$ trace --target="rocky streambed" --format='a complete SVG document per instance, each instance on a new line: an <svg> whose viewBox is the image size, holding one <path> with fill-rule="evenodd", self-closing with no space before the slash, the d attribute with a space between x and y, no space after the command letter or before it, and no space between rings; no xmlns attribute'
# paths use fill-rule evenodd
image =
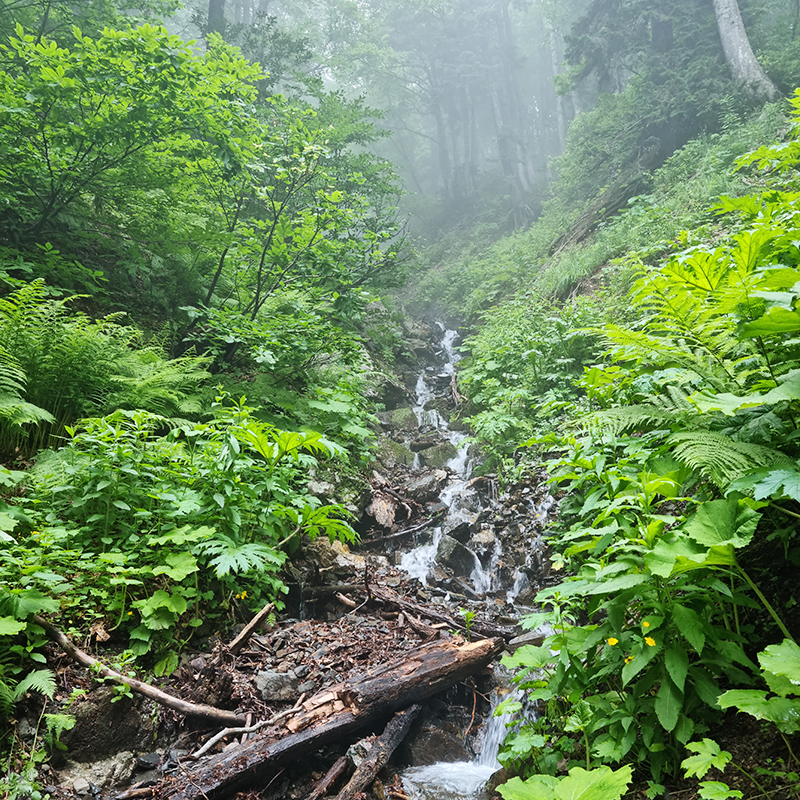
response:
<svg viewBox="0 0 800 800"><path fill-rule="evenodd" d="M472 637L501 635L511 650L534 637L515 627L529 607L535 591L550 580L542 530L555 505L541 475L500 495L494 475L472 475L478 454L457 417L461 401L456 380L457 333L436 324L411 341L420 369L407 373L405 388L394 383L385 394L377 461L371 477L371 492L360 525L362 544L353 550L316 539L290 567L288 616L256 632L237 656L222 658L224 649L187 659L169 681L171 691L191 701L234 709L254 721L279 716L305 698L391 661L435 638L460 642ZM93 689L89 677L64 660L58 671L63 700L74 688L88 690L72 707L78 723L62 737L68 749L47 774L52 797L155 797L161 777L183 771L212 733L139 697L118 699L109 688ZM489 715L498 698L508 692L507 677L490 668L428 701L368 796L436 799L478 797L497 766L496 754L506 723ZM349 764L358 764L374 735L362 730L358 747L353 739L330 744L279 770L266 785L252 786L247 797L307 797L327 770L346 753ZM36 720L22 719L16 729L21 739L35 735ZM236 747L248 733L221 739L211 750Z"/></svg>

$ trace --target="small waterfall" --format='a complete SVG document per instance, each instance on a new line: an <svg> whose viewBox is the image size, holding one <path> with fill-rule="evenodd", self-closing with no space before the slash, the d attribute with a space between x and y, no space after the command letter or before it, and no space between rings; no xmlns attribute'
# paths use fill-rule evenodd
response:
<svg viewBox="0 0 800 800"><path fill-rule="evenodd" d="M481 739L481 751L478 757L469 762L440 762L435 764L407 769L402 772L402 781L410 800L478 800L482 795L482 790L488 780L500 767L497 757L498 750L505 737L509 723L513 722L513 715L505 714L494 717L494 710L500 702L508 697L508 689L497 689L491 694L491 711L487 719Z"/></svg>

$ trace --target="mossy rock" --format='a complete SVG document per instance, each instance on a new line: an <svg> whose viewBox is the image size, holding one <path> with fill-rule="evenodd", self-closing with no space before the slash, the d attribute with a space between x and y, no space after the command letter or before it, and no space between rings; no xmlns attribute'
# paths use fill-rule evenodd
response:
<svg viewBox="0 0 800 800"><path fill-rule="evenodd" d="M391 431L404 432L416 432L419 428L418 420L413 410L409 407L405 407L379 413L378 417L383 427Z"/></svg>
<svg viewBox="0 0 800 800"><path fill-rule="evenodd" d="M386 469L392 469L398 466L412 466L415 455L411 450L402 444L385 437L380 439L375 451L376 460Z"/></svg>
<svg viewBox="0 0 800 800"><path fill-rule="evenodd" d="M449 442L445 441L420 453L421 460L424 465L433 468L442 468L446 466L448 462L458 454L457 448Z"/></svg>

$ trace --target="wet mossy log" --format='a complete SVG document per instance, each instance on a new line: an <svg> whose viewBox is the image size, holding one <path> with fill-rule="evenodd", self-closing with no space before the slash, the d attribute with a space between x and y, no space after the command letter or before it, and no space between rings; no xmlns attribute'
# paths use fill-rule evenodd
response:
<svg viewBox="0 0 800 800"><path fill-rule="evenodd" d="M156 794L165 800L218 800L246 787L255 787L275 769L333 741L340 741L355 731L389 716L399 710L421 702L484 668L503 650L503 639L487 639L459 645L444 641L431 642L407 653L401 658L352 681L338 684L311 697L298 707L297 713L277 726L266 728L258 738L214 756L193 768L183 765L178 774L163 781Z"/></svg>

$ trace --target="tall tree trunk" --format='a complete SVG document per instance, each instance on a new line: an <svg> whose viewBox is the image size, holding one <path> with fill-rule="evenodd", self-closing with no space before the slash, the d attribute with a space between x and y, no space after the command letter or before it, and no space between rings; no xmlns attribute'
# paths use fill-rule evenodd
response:
<svg viewBox="0 0 800 800"><path fill-rule="evenodd" d="M713 0L714 9L725 56L735 79L752 99L758 101L774 100L778 95L777 90L756 59L745 30L737 0Z"/></svg>
<svg viewBox="0 0 800 800"><path fill-rule="evenodd" d="M217 32L222 35L224 33L225 21L224 12L225 0L209 0L209 5L208 26L209 32Z"/></svg>

